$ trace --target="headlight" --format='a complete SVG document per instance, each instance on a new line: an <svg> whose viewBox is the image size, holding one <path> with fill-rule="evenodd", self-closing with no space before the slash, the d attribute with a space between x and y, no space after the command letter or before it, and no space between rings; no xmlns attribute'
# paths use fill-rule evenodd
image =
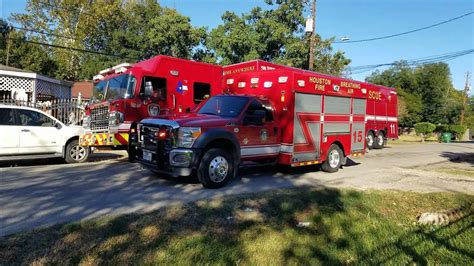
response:
<svg viewBox="0 0 474 266"><path fill-rule="evenodd" d="M90 116L84 116L82 123L83 128L90 128L91 122L90 124L91 120Z"/></svg>
<svg viewBox="0 0 474 266"><path fill-rule="evenodd" d="M179 128L178 137L178 146L180 147L187 148L191 148L194 142L201 134L201 128L195 127L181 127L183 128Z"/></svg>
<svg viewBox="0 0 474 266"><path fill-rule="evenodd" d="M120 125L124 121L124 117L122 113L120 112L114 111L109 113L109 126L112 127Z"/></svg>

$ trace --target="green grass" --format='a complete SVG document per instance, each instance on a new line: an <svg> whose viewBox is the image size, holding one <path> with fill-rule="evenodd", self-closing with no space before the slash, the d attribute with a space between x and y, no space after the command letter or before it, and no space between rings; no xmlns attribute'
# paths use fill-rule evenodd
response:
<svg viewBox="0 0 474 266"><path fill-rule="evenodd" d="M61 225L6 237L0 240L0 264L180 264L253 264L277 265L316 264L346 264L350 263L365 264L401 264L416 263L472 265L474 250L474 220L471 214L447 226L419 226L415 224L417 214L424 212L456 207L474 201L474 196L446 193L435 193L423 194L389 191L376 191L362 192L347 190L299 188L197 202L140 215L136 214ZM311 222L308 227L297 227L297 222Z"/></svg>
<svg viewBox="0 0 474 266"><path fill-rule="evenodd" d="M474 178L474 168L473 170L461 169L449 168L445 169L437 168L433 170L437 172L439 172L446 173L454 175L463 176Z"/></svg>

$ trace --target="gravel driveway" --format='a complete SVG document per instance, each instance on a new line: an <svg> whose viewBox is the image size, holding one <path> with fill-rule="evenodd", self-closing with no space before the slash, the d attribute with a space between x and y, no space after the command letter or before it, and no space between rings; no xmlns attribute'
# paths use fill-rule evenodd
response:
<svg viewBox="0 0 474 266"><path fill-rule="evenodd" d="M207 198L307 185L343 188L368 189L392 189L423 192L440 191L450 191L474 194L474 143L452 143L450 144L423 144L395 145L382 150L375 150L363 157L351 160L351 165L334 174L329 174L318 171L316 167L277 170L273 167L248 169L241 170L240 176L226 187L218 190L203 189L200 184L158 178L137 164L130 164L124 159L119 159L72 165L42 165L0 168L0 236L51 224L94 218L104 215L151 211L167 205Z"/></svg>

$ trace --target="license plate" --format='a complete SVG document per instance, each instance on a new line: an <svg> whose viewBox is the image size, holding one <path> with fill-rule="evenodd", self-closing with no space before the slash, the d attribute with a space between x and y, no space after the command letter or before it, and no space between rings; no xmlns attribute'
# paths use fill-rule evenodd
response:
<svg viewBox="0 0 474 266"><path fill-rule="evenodd" d="M152 161L152 153L145 151L143 151L143 159L147 161Z"/></svg>

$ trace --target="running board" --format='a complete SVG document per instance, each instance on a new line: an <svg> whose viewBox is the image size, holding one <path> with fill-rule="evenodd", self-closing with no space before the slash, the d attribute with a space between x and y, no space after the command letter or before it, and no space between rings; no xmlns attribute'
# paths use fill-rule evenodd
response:
<svg viewBox="0 0 474 266"><path fill-rule="evenodd" d="M6 161L25 160L46 159L51 158L55 158L62 157L62 154L56 153L52 154L40 154L20 155L1 155L0 157L0 161Z"/></svg>

